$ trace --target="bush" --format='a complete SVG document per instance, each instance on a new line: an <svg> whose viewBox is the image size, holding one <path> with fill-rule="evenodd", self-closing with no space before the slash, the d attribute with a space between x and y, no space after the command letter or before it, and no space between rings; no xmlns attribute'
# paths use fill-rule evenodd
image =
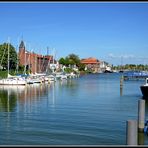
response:
<svg viewBox="0 0 148 148"><path fill-rule="evenodd" d="M74 70L70 68L66 68L63 70L67 73L70 73L74 71Z"/></svg>

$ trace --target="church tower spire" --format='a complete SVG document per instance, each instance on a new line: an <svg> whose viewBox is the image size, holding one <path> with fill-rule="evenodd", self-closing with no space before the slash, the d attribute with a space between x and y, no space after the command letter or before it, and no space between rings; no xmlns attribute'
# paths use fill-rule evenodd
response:
<svg viewBox="0 0 148 148"><path fill-rule="evenodd" d="M19 49L23 49L21 48L25 49L25 45L23 40L22 40L19 46Z"/></svg>

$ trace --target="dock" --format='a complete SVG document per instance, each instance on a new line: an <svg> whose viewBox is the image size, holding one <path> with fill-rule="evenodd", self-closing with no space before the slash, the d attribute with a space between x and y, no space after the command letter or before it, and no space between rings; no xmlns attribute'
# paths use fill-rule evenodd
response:
<svg viewBox="0 0 148 148"><path fill-rule="evenodd" d="M147 78L148 78L148 71L126 71L128 72L124 72L123 76L124 80L143 80Z"/></svg>

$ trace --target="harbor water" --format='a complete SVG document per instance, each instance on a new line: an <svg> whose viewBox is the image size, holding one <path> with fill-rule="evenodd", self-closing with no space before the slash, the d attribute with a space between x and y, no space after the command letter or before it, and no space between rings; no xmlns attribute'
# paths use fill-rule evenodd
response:
<svg viewBox="0 0 148 148"><path fill-rule="evenodd" d="M99 145L126 145L126 120L138 120L138 100L143 98L140 89L140 85L145 83L145 80L123 81L123 88L120 90L120 80L122 73L103 73L101 74L91 74L80 76L81 77L65 80L58 80L49 84L41 84L22 86L0 86L0 145ZM143 133L138 133L138 145L148 145L148 136ZM148 118L148 104L147 100L145 108L146 110L146 118Z"/></svg>

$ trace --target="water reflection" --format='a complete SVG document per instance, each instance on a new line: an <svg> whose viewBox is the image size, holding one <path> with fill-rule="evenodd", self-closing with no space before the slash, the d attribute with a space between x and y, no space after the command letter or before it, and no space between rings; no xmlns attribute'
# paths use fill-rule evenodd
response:
<svg viewBox="0 0 148 148"><path fill-rule="evenodd" d="M47 95L48 91L48 85L44 84L42 85L38 84L38 85L17 86L13 86L1 85L0 88L0 111L7 112L13 112L17 105L18 104L20 104L24 106L24 107L30 104L31 106L31 102L35 101L36 100L40 100L41 98L41 96Z"/></svg>
<svg viewBox="0 0 148 148"><path fill-rule="evenodd" d="M0 116L1 124L1 137L0 144L7 144L11 145L22 144L24 145L29 144L33 145L48 144L54 145L59 144L80 144L82 145L87 144L94 145L92 144L114 145L125 144L125 133L124 122L129 118L137 118L137 101L141 95L141 94L137 92L137 87L139 84L136 85L129 81L123 91L124 95L120 98L120 93L119 77L110 78L113 74L107 76L103 74L99 74L99 79L97 75L91 75L78 79L80 80L75 79L60 81L56 81L55 83L38 85L29 85L22 89L17 89L14 91L5 91L0 88L0 99L5 94L5 100L0 100L1 118ZM139 145L143 145L143 139L145 144L148 140L147 135L139 135ZM2 101L6 101L8 99L7 103L1 103ZM10 97L13 93L14 98ZM1 112L5 110L10 112Z"/></svg>
<svg viewBox="0 0 148 148"><path fill-rule="evenodd" d="M124 95L123 94L123 87L120 87L120 96Z"/></svg>
<svg viewBox="0 0 148 148"><path fill-rule="evenodd" d="M36 100L40 99L41 96L47 94L47 86L49 85L41 84L43 85L38 84L34 84L32 85L27 85L24 90L22 95L21 96L20 102L25 102L28 98L33 101L35 98L35 100L38 99Z"/></svg>
<svg viewBox="0 0 148 148"><path fill-rule="evenodd" d="M48 91L48 98L47 96L48 106L50 106L54 108L55 106L55 88L56 88L55 84L56 86L55 82L51 82L50 85L50 89L49 87L50 91L50 94ZM50 99L50 98L51 98L52 99ZM50 101L51 100L51 103Z"/></svg>
<svg viewBox="0 0 148 148"><path fill-rule="evenodd" d="M18 95L19 96L20 96L25 87L26 86L14 86L0 85L0 111L8 112L12 112L16 105Z"/></svg>

